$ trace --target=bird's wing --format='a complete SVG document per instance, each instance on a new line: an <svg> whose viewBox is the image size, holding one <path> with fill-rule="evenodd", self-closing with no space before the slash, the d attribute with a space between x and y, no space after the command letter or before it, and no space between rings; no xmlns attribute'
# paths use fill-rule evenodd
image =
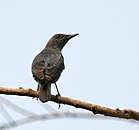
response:
<svg viewBox="0 0 139 130"><path fill-rule="evenodd" d="M61 54L59 55L54 57L53 61L52 61L49 63L48 64L46 68L45 73L46 76L50 76L52 79L57 80L59 77L61 73L65 68L64 63L64 59L62 55Z"/></svg>
<svg viewBox="0 0 139 130"><path fill-rule="evenodd" d="M36 61L36 62L32 64L32 70L33 76L40 80L43 80L44 78L45 65L45 61L43 60L41 61Z"/></svg>
<svg viewBox="0 0 139 130"><path fill-rule="evenodd" d="M42 56L44 55L38 55L34 60L32 64L32 72L35 79L40 82L46 83L50 81L52 82L56 82L60 76L61 73L64 69L65 68L64 63L64 59L62 55L60 54L53 54L49 56L48 55Z"/></svg>

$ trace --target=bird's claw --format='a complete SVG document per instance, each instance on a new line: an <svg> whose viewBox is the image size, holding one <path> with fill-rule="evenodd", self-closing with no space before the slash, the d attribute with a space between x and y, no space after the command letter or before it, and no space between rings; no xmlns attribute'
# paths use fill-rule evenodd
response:
<svg viewBox="0 0 139 130"><path fill-rule="evenodd" d="M59 92L57 95L56 93L56 97L61 96Z"/></svg>
<svg viewBox="0 0 139 130"><path fill-rule="evenodd" d="M57 95L56 93L56 97L60 97L61 96L59 92ZM61 105L59 102L58 110L59 108L60 110Z"/></svg>

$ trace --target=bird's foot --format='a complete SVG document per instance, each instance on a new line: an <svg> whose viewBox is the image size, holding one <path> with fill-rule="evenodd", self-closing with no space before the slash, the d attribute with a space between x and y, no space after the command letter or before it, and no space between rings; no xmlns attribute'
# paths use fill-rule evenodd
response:
<svg viewBox="0 0 139 130"><path fill-rule="evenodd" d="M59 92L57 95L56 93L56 97L60 97L61 96ZM61 105L62 104L58 103L59 104L58 109L60 109Z"/></svg>
<svg viewBox="0 0 139 130"><path fill-rule="evenodd" d="M60 110L61 105L59 102L58 110L59 108Z"/></svg>
<svg viewBox="0 0 139 130"><path fill-rule="evenodd" d="M61 96L59 92L57 95L56 93L57 98L59 96Z"/></svg>
<svg viewBox="0 0 139 130"><path fill-rule="evenodd" d="M37 97L32 97L32 99L36 99L38 101L39 98Z"/></svg>

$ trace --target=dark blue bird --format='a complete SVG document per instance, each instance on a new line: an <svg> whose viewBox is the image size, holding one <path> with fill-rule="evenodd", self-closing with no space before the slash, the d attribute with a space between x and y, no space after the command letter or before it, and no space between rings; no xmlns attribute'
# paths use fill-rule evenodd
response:
<svg viewBox="0 0 139 130"><path fill-rule="evenodd" d="M63 56L61 52L66 43L72 38L78 35L79 34L73 34L69 35L65 34L55 34L48 42L46 46L34 59L32 65L32 72L34 79L38 82L38 86L39 96L40 101L45 102L49 101L51 98L51 84L54 83L55 83L56 86L56 82L59 78L62 72L65 68L64 64L64 60ZM56 87L57 89L57 86ZM58 93L59 95L59 92Z"/></svg>

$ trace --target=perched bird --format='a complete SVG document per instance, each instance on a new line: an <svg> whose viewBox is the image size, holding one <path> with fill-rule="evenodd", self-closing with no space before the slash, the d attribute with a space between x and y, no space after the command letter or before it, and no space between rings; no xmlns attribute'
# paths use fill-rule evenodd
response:
<svg viewBox="0 0 139 130"><path fill-rule="evenodd" d="M55 83L59 96L60 95L57 87L56 82L59 78L62 72L65 68L64 63L64 59L61 52L66 43L72 38L78 35L79 34L73 34L69 35L65 34L55 34L48 42L44 49L34 58L32 65L32 72L34 79L38 82L39 100L43 102L46 102L50 100L51 98L51 84L54 83Z"/></svg>

